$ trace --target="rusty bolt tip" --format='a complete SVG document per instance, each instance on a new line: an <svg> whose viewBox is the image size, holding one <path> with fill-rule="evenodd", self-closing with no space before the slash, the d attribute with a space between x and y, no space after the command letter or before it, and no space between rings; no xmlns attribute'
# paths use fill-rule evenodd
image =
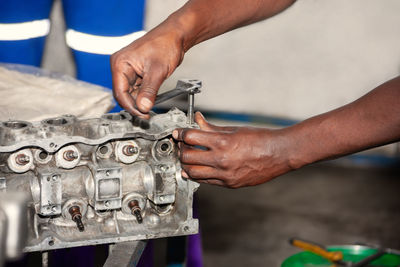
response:
<svg viewBox="0 0 400 267"><path fill-rule="evenodd" d="M68 161L72 161L78 158L78 154L74 151L72 150L67 150L69 151L65 151L63 155L64 159Z"/></svg>
<svg viewBox="0 0 400 267"><path fill-rule="evenodd" d="M25 165L29 163L30 161L30 157L24 154L21 154L17 155L16 159L16 163L19 165Z"/></svg>
<svg viewBox="0 0 400 267"><path fill-rule="evenodd" d="M131 200L128 204L128 205L131 210L131 214L135 216L139 224L143 222L143 218L141 214L141 208L139 206L139 202L136 200Z"/></svg>
<svg viewBox="0 0 400 267"><path fill-rule="evenodd" d="M132 145L127 145L123 147L123 154L127 156L131 156L138 153L138 148Z"/></svg>
<svg viewBox="0 0 400 267"><path fill-rule="evenodd" d="M69 210L68 210L71 215L72 220L76 223L77 227L81 233L82 232L84 231L84 226L82 222L82 215L80 211L80 207L75 205L75 206L70 207Z"/></svg>
<svg viewBox="0 0 400 267"><path fill-rule="evenodd" d="M134 212L134 214L139 224L141 224L143 221L142 215L141 214L140 209L136 209Z"/></svg>
<svg viewBox="0 0 400 267"><path fill-rule="evenodd" d="M140 203L136 200L133 200L129 201L128 205L130 209L132 209L136 207L140 209L139 204Z"/></svg>
<svg viewBox="0 0 400 267"><path fill-rule="evenodd" d="M85 228L81 220L81 217L77 217L75 221L77 225L79 231L82 232L86 229Z"/></svg>

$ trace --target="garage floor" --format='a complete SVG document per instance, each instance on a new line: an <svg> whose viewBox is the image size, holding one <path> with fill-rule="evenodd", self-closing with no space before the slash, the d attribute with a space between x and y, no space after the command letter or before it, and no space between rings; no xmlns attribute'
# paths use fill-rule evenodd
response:
<svg viewBox="0 0 400 267"><path fill-rule="evenodd" d="M263 185L256 187L232 190L203 184L199 189L200 221L203 240L205 266L265 266L272 267L279 266L285 258L299 251L288 244L287 240L291 237L299 237L324 244L350 244L356 242L370 242L393 248L400 249L400 171L392 169L358 169L342 167L326 163L307 167L288 174Z"/></svg>

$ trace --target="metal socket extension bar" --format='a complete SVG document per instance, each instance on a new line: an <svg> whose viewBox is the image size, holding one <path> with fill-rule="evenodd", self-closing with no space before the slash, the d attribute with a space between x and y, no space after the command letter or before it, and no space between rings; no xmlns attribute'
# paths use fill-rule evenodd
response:
<svg viewBox="0 0 400 267"><path fill-rule="evenodd" d="M194 121L194 95L201 92L200 88L201 88L202 84L201 81L194 79L183 79L178 81L176 87L173 89L164 93L157 95L155 102L155 106L156 105L183 94L188 94L189 99L188 100L188 107L187 111L188 123L193 125Z"/></svg>

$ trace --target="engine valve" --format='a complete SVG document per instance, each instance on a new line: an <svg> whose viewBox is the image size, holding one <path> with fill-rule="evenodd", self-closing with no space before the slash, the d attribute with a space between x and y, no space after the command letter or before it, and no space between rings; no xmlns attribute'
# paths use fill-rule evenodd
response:
<svg viewBox="0 0 400 267"><path fill-rule="evenodd" d="M128 205L131 210L132 216L133 214L136 218L139 224L143 222L143 219L141 213L141 208L139 206L139 202L136 200L131 200Z"/></svg>
<svg viewBox="0 0 400 267"><path fill-rule="evenodd" d="M123 147L123 151L124 155L129 156L131 156L138 153L138 148L133 146L134 145L127 145Z"/></svg>
<svg viewBox="0 0 400 267"><path fill-rule="evenodd" d="M29 163L30 161L30 157L24 154L19 154L16 158L16 163L19 165L25 165Z"/></svg>
<svg viewBox="0 0 400 267"><path fill-rule="evenodd" d="M69 213L71 214L72 220L76 223L77 227L81 233L82 232L83 232L85 228L84 229L84 224L82 222L82 215L79 206L71 206L73 207L69 208Z"/></svg>
<svg viewBox="0 0 400 267"><path fill-rule="evenodd" d="M67 150L69 151L65 151L63 155L64 159L68 161L72 161L78 158L78 154L74 151L72 150Z"/></svg>

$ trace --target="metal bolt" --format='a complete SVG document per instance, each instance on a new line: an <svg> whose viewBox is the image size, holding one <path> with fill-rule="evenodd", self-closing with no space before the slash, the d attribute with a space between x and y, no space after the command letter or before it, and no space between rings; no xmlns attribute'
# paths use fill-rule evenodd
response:
<svg viewBox="0 0 400 267"><path fill-rule="evenodd" d="M109 170L106 171L106 176L110 176L110 174L111 174Z"/></svg>
<svg viewBox="0 0 400 267"><path fill-rule="evenodd" d="M109 201L105 201L104 204L107 208L108 207L110 206L110 202Z"/></svg>
<svg viewBox="0 0 400 267"><path fill-rule="evenodd" d="M53 210L51 211L55 213L57 211L57 207L56 206L52 206L51 210Z"/></svg>
<svg viewBox="0 0 400 267"><path fill-rule="evenodd" d="M193 123L194 125L194 93L189 93L188 97L189 99L187 114L188 120L188 124L192 125Z"/></svg>
<svg viewBox="0 0 400 267"><path fill-rule="evenodd" d="M78 153L76 151L72 150L69 150L65 151L63 155L64 159L68 161L72 161L78 158Z"/></svg>
<svg viewBox="0 0 400 267"><path fill-rule="evenodd" d="M84 231L84 226L82 222L82 215L80 211L80 207L76 205L71 207L70 206L69 210L68 210L71 215L72 220L76 223L77 227L81 233L82 232Z"/></svg>
<svg viewBox="0 0 400 267"><path fill-rule="evenodd" d="M159 199L160 201L164 201L165 197L164 199L164 196L160 196Z"/></svg>
<svg viewBox="0 0 400 267"><path fill-rule="evenodd" d="M141 209L137 200L131 200L128 204L128 206L131 210L131 214L135 216L139 224L141 224L143 222L143 218L141 214Z"/></svg>
<svg viewBox="0 0 400 267"><path fill-rule="evenodd" d="M52 181L57 181L58 177L58 175L53 175L52 177Z"/></svg>
<svg viewBox="0 0 400 267"><path fill-rule="evenodd" d="M161 165L160 168L160 170L164 172L168 170L169 168L169 167L165 165Z"/></svg>
<svg viewBox="0 0 400 267"><path fill-rule="evenodd" d="M16 163L19 165L25 165L29 163L30 161L30 157L24 154L18 154L16 158Z"/></svg>
<svg viewBox="0 0 400 267"><path fill-rule="evenodd" d="M124 146L122 150L123 154L127 156L131 156L138 153L138 148L132 145L127 145L125 146Z"/></svg>

